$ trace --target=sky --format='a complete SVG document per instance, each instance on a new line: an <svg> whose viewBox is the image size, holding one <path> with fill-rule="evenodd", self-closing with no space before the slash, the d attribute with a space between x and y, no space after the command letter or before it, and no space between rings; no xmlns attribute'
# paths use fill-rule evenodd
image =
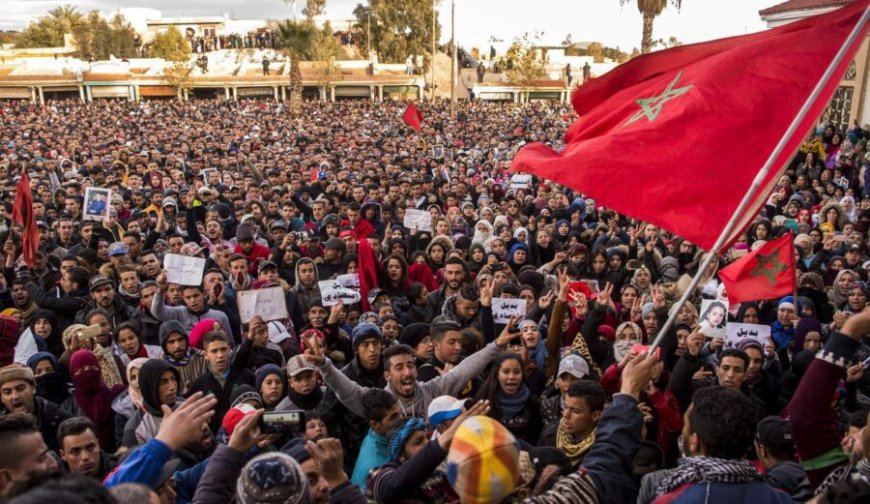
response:
<svg viewBox="0 0 870 504"><path fill-rule="evenodd" d="M633 0L622 6L618 0L456 0L456 30L458 44L464 47L488 47L489 37L496 37L508 42L528 31L543 31L542 43L557 45L570 33L573 41L596 41L630 52L631 48L640 46L642 19ZM288 18L291 10L283 0L187 0L180 2L172 0L0 0L0 30L21 30L31 20L59 5L73 4L83 11L98 10L108 13L125 7L146 7L160 10L165 17L229 14L237 19ZM684 0L680 11L669 4L664 13L655 20L653 39L675 37L684 44L760 31L766 27L757 14L759 10L780 3L784 0ZM355 5L361 0L326 0L326 14L329 19L350 19ZM443 41L449 40L450 29L450 0L438 0ZM297 0L297 11L300 15L306 0Z"/></svg>

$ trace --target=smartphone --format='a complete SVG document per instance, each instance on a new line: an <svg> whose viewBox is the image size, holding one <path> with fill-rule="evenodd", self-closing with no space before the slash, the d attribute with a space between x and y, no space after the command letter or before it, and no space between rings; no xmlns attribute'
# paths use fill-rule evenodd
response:
<svg viewBox="0 0 870 504"><path fill-rule="evenodd" d="M295 434L303 431L305 424L305 412L300 409L295 411L269 412L263 414L261 418L260 427L261 433L268 434Z"/></svg>
<svg viewBox="0 0 870 504"><path fill-rule="evenodd" d="M865 370L869 368L870 368L870 356L863 361L862 362L862 366Z"/></svg>
<svg viewBox="0 0 870 504"><path fill-rule="evenodd" d="M90 339L99 337L103 332L102 328L100 324L95 324L86 327L80 331L80 341L86 341Z"/></svg>
<svg viewBox="0 0 870 504"><path fill-rule="evenodd" d="M632 347L632 351L637 354L640 354L644 352L648 352L649 350L649 345L646 345L636 344ZM657 347L654 351L654 353L657 357L660 356L660 347Z"/></svg>

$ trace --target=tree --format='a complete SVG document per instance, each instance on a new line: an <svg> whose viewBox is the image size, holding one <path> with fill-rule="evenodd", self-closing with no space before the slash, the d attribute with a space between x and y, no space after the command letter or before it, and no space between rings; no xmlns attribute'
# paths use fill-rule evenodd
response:
<svg viewBox="0 0 870 504"><path fill-rule="evenodd" d="M506 76L511 83L524 87L532 85L534 81L539 80L546 76L546 67L544 62L537 57L535 47L540 38L540 34L534 34L530 35L527 31L522 38L516 38L505 54Z"/></svg>
<svg viewBox="0 0 870 504"><path fill-rule="evenodd" d="M573 45L572 34L568 33L563 41L561 45L567 48Z"/></svg>
<svg viewBox="0 0 870 504"><path fill-rule="evenodd" d="M604 48L602 44L598 42L591 42L587 48L587 55L593 57L593 63L604 63Z"/></svg>
<svg viewBox="0 0 870 504"><path fill-rule="evenodd" d="M638 9L643 17L643 25L641 47L641 52L645 54L651 51L653 46L653 27L654 19L662 13L668 4L668 0L636 0ZM682 0L670 0L671 4L680 10ZM619 0L624 5L632 0Z"/></svg>
<svg viewBox="0 0 870 504"><path fill-rule="evenodd" d="M177 62L188 60L190 53L190 44L178 28L171 25L168 29L155 35L148 50L149 57L156 58L162 58L168 61Z"/></svg>
<svg viewBox="0 0 870 504"><path fill-rule="evenodd" d="M667 41L661 38L658 39L653 42L651 47L654 49L660 48L664 49L676 47L682 45L682 42L675 37L671 35Z"/></svg>
<svg viewBox="0 0 870 504"><path fill-rule="evenodd" d="M74 26L73 33L78 49L78 55L84 58L107 59L111 56L120 58L134 56L136 52L135 31L121 14L117 14L108 22L95 9L89 13L84 23Z"/></svg>
<svg viewBox="0 0 870 504"><path fill-rule="evenodd" d="M337 41L330 23L326 21L320 31L313 27L314 31L309 48L306 50L304 55L306 59L314 63L315 71L318 78L324 85L330 82L335 66L335 61L341 53L341 49Z"/></svg>
<svg viewBox="0 0 870 504"><path fill-rule="evenodd" d="M16 42L16 47L22 48L33 47L62 47L64 43L64 34L73 33L76 28L85 23L85 16L71 5L64 5L50 10L48 13L27 26Z"/></svg>
<svg viewBox="0 0 870 504"><path fill-rule="evenodd" d="M371 47L378 55L379 61L393 63L403 63L408 56L426 55L431 52L433 36L433 14L435 17L435 39L440 38L440 24L437 20L437 12L433 11L433 0L369 0L368 5L358 4L354 11L356 22L354 26L355 37L360 47L368 47L369 25L371 34ZM431 62L426 61L426 67Z"/></svg>
<svg viewBox="0 0 870 504"><path fill-rule="evenodd" d="M312 20L316 17L321 15L325 10L325 6L326 0L307 0L306 7L302 11L303 14L308 20Z"/></svg>
<svg viewBox="0 0 870 504"><path fill-rule="evenodd" d="M300 62L310 50L316 31L312 23L286 20L278 25L279 35L290 61L290 88L289 105L292 112L297 113L301 105L302 81Z"/></svg>

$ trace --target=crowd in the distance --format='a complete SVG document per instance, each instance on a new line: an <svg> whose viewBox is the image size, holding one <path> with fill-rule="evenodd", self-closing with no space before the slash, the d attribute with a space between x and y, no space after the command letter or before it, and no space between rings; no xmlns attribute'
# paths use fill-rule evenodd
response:
<svg viewBox="0 0 870 504"><path fill-rule="evenodd" d="M840 131L825 123L810 134L759 215L734 247L715 260L655 352L647 351L705 256L696 246L651 224L630 220L571 190L540 179L511 179L510 162L520 146L536 140L560 149L564 130L576 117L567 106L460 103L452 119L446 101L422 103L423 131L417 135L400 120L406 104L362 101L305 102L299 115L272 101L52 102L43 107L23 102L0 102L0 261L0 493L10 502L106 502L281 503L445 502L706 503L867 502L870 497L870 430L865 426L870 405L870 314L866 309L870 266L870 189L865 128ZM798 295L731 305L716 273L734 259L791 230L795 235ZM22 259L22 227L12 222L17 182L23 172L30 178L40 246L30 267ZM770 340L723 338L727 322L768 325ZM280 319L239 300L262 288L287 316ZM183 282L165 260L170 254L203 258L202 274L187 268ZM111 189L105 220L99 200L84 201L89 188ZM342 277L342 302L320 282ZM408 209L427 211L429 217L405 228Z"/></svg>

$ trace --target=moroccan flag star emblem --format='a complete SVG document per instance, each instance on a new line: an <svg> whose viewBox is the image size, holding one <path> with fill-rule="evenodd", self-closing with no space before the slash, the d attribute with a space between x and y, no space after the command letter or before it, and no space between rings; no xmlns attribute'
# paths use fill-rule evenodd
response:
<svg viewBox="0 0 870 504"><path fill-rule="evenodd" d="M775 250L768 254L758 254L756 257L758 263L752 272L752 276L764 276L772 286L776 284L776 275L779 273L788 269L788 266L779 260L779 251Z"/></svg>
<svg viewBox="0 0 870 504"><path fill-rule="evenodd" d="M682 75L682 71L680 71L660 95L636 100L637 103L642 109L636 113L626 122L624 126L630 125L644 117L650 122L654 121L661 113L664 106L667 102L680 96L686 93L695 86L692 84L677 88L675 87L678 83Z"/></svg>

